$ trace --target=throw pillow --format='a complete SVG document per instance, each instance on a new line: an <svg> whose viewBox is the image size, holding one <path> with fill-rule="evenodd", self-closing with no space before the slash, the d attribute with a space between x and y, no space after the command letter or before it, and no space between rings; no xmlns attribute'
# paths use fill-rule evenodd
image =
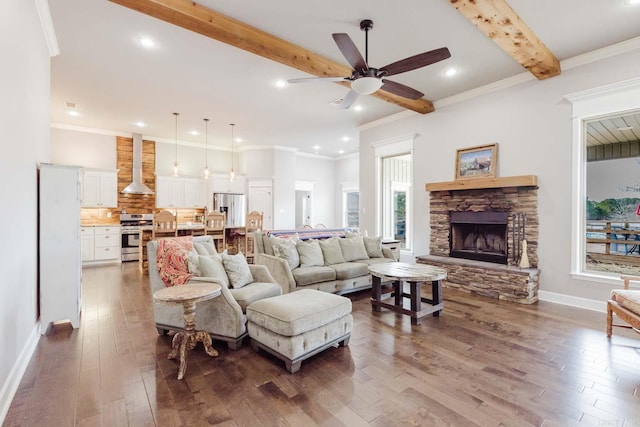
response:
<svg viewBox="0 0 640 427"><path fill-rule="evenodd" d="M201 255L217 255L217 252L214 245L212 243L206 242L194 242L193 244L194 248L200 256Z"/></svg>
<svg viewBox="0 0 640 427"><path fill-rule="evenodd" d="M199 256L198 252L194 249L187 254L187 257L188 271L195 276L201 276L201 271L199 267Z"/></svg>
<svg viewBox="0 0 640 427"><path fill-rule="evenodd" d="M272 237L265 234L262 237L264 249L264 253L268 255L275 255L274 253L272 241Z"/></svg>
<svg viewBox="0 0 640 427"><path fill-rule="evenodd" d="M318 241L321 248L324 260L324 265L330 265L337 264L345 262L340 245L338 237L334 237Z"/></svg>
<svg viewBox="0 0 640 427"><path fill-rule="evenodd" d="M228 289L229 285L229 279L226 272L222 262L221 258L217 257L200 255L198 258L199 268L202 277L209 277L214 278L220 280Z"/></svg>
<svg viewBox="0 0 640 427"><path fill-rule="evenodd" d="M324 264L323 252L322 251L319 242L312 239L307 241L300 241L296 244L296 248L298 252L300 260L300 266L302 267L323 266Z"/></svg>
<svg viewBox="0 0 640 427"><path fill-rule="evenodd" d="M382 240L382 236L376 237L368 237L364 236L363 239L366 251L369 258L380 258L384 257L382 250L382 246L381 244Z"/></svg>
<svg viewBox="0 0 640 427"><path fill-rule="evenodd" d="M345 238L351 238L358 237L361 236L357 233L352 232L348 231L345 231Z"/></svg>
<svg viewBox="0 0 640 427"><path fill-rule="evenodd" d="M339 241L341 248L343 256L346 262L364 259L368 259L367 251L364 245L363 238L361 235L356 237L340 239Z"/></svg>
<svg viewBox="0 0 640 427"><path fill-rule="evenodd" d="M235 255L224 254L222 257L222 262L232 288L238 289L250 283L254 280L245 257L241 252Z"/></svg>
<svg viewBox="0 0 640 427"><path fill-rule="evenodd" d="M286 260L291 270L292 270L298 267L300 263L299 256L298 252L296 248L296 244L293 240L287 239L274 238L273 243L273 247L275 256L282 258Z"/></svg>

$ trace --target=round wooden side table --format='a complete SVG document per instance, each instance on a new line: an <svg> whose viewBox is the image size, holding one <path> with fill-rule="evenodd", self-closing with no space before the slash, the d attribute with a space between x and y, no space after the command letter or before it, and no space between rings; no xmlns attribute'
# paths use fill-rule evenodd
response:
<svg viewBox="0 0 640 427"><path fill-rule="evenodd" d="M156 291L153 296L155 300L162 304L173 305L182 305L184 312L184 330L175 334L172 341L172 349L168 356L168 359L174 359L179 353L180 361L178 376L179 380L183 379L187 367L186 356L187 350L191 350L196 347L197 342L202 342L208 355L213 357L218 356L218 352L212 347L212 341L210 335L205 331L196 331L195 322L195 317L196 303L203 301L209 300L220 295L221 289L218 284L208 283L200 283L186 285L169 287Z"/></svg>

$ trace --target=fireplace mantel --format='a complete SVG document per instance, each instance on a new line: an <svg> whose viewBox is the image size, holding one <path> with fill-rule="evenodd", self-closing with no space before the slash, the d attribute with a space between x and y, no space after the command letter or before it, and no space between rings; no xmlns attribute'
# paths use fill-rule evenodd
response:
<svg viewBox="0 0 640 427"><path fill-rule="evenodd" d="M519 187L537 187L537 175L522 175L524 176L500 177L486 178L464 179L452 181L432 183L427 183L425 187L426 191L449 191L464 190L485 189L496 188Z"/></svg>

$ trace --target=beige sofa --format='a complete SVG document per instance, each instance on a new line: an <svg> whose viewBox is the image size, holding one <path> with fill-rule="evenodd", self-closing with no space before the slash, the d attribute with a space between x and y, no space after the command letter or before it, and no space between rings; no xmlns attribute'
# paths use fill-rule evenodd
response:
<svg viewBox="0 0 640 427"><path fill-rule="evenodd" d="M211 277L192 277L188 283L181 286L188 286L192 283L203 282L213 282L221 285L222 291L220 296L197 304L195 321L198 330L204 330L210 333L212 339L225 341L232 350L238 348L247 335L246 322L246 307L253 302L265 298L282 295L282 288L274 279L266 267L258 265L249 265L254 281L238 289L229 288L226 284L229 280L223 276ZM152 297L155 322L159 333L164 334L171 330L180 330L184 328L183 309L179 306L171 306L159 304ZM152 294L156 291L165 287L157 268L157 241L150 241L147 245L148 251L150 288ZM210 243L213 247L213 240L211 236L199 236L193 238L193 242L199 242Z"/></svg>
<svg viewBox="0 0 640 427"><path fill-rule="evenodd" d="M344 294L361 290L371 288L371 276L368 270L369 265L379 263L394 262L395 258L389 249L380 247L380 251L383 256L371 257L364 256L360 259L337 263L327 262L326 257L324 265L304 266L292 267L288 261L274 253L274 243L278 237L269 236L266 232L256 232L254 243L254 264L265 266L277 282L281 284L285 293L303 289L312 289L339 294ZM304 229L298 233L304 239ZM334 237L332 239L344 239L344 237Z"/></svg>

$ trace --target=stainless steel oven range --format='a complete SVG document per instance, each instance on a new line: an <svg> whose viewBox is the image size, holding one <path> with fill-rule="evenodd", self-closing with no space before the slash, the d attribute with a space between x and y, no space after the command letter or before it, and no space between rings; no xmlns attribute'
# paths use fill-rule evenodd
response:
<svg viewBox="0 0 640 427"><path fill-rule="evenodd" d="M121 234L122 238L121 245L121 259L123 262L130 261L137 261L139 258L139 248L140 228L143 226L152 225L153 221L153 214L120 214Z"/></svg>

